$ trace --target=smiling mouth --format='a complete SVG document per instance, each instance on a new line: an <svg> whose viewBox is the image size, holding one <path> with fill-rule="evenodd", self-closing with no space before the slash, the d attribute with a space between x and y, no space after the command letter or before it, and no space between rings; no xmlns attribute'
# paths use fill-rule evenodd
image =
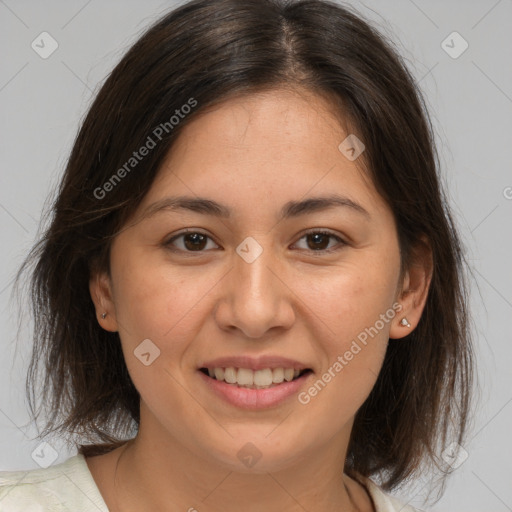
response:
<svg viewBox="0 0 512 512"><path fill-rule="evenodd" d="M293 381L313 372L311 369L295 370L292 368L282 368L266 369L255 371L243 368L200 368L200 371L210 378L237 387L252 389L265 389L278 386L284 383Z"/></svg>

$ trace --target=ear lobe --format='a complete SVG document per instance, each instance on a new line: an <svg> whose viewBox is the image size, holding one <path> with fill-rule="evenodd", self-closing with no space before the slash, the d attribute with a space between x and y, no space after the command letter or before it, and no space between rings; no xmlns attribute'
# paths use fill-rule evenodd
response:
<svg viewBox="0 0 512 512"><path fill-rule="evenodd" d="M411 333L417 326L421 317L427 299L431 281L433 268L433 257L431 247L426 237L422 235L421 239L413 249L411 257L411 263L405 274L401 291L396 299L402 306L402 310L397 314L392 323L389 335L390 339L399 339L404 337ZM406 325L410 323L410 328Z"/></svg>
<svg viewBox="0 0 512 512"><path fill-rule="evenodd" d="M115 304L113 296L111 282L109 276L104 272L97 272L92 274L89 283L89 288L91 297L95 306L96 316L101 327L106 330L111 332L115 332L118 330L115 312Z"/></svg>

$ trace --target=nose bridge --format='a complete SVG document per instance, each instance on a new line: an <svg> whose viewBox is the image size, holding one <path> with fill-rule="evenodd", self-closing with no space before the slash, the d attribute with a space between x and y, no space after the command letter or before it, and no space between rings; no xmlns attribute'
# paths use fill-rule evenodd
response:
<svg viewBox="0 0 512 512"><path fill-rule="evenodd" d="M275 278L274 274L268 268L275 260L268 237L265 242L265 247L253 237L247 237L236 249L237 257L235 260L235 265L236 293L240 298L250 299L252 309L258 307L258 303L267 302L267 309L269 309L274 305L268 302L273 300L273 295L277 290L274 282Z"/></svg>
<svg viewBox="0 0 512 512"><path fill-rule="evenodd" d="M247 237L236 249L234 260L234 267L231 274L231 285L229 289L229 297L225 297L229 306L225 306L227 313L222 316L221 320L224 324L239 327L248 337L259 337L272 327L289 325L293 318L293 313L291 305L287 299L286 287L276 275L275 255L273 254L269 236L262 244L252 237Z"/></svg>

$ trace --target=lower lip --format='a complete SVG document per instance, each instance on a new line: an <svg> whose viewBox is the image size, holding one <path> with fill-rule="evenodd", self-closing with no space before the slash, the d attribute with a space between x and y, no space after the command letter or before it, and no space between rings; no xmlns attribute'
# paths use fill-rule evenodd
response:
<svg viewBox="0 0 512 512"><path fill-rule="evenodd" d="M253 389L241 387L211 378L199 370L198 372L208 387L218 396L222 398L234 406L245 409L256 410L268 408L279 405L288 398L298 392L300 388L304 386L308 378L312 375L311 371L308 372L296 379L289 382L284 382L274 387L263 389Z"/></svg>

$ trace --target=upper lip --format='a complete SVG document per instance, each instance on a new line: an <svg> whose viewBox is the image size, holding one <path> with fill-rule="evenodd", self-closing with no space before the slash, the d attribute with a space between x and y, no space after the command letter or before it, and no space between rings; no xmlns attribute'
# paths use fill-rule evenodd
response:
<svg viewBox="0 0 512 512"><path fill-rule="evenodd" d="M253 369L254 371L268 368L272 369L277 368L292 368L295 370L299 370L310 369L310 367L298 361L288 358L282 357L275 355L266 355L258 357L242 356L231 356L218 358L213 360L207 361L200 365L199 368L225 368L229 367Z"/></svg>

